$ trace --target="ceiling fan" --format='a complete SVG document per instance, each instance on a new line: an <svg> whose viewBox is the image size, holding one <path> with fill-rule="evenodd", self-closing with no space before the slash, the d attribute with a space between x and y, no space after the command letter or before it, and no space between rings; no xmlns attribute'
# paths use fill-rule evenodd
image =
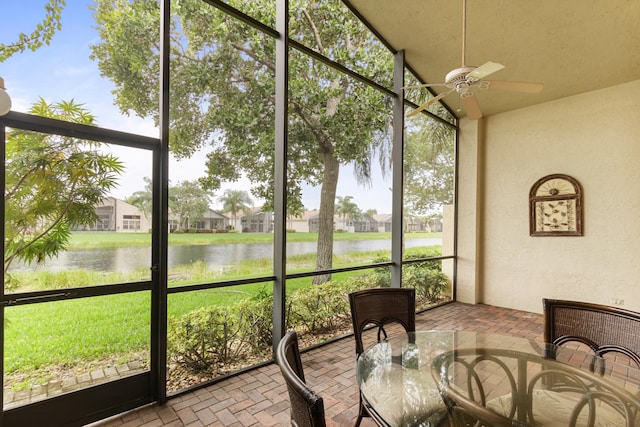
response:
<svg viewBox="0 0 640 427"><path fill-rule="evenodd" d="M466 0L462 0L462 66L451 71L445 76L445 83L411 85L403 88L405 89L431 87L444 87L448 89L423 104L406 115L409 117L415 115L446 96L454 92L459 94L463 107L469 119L476 120L482 117L482 113L473 89L477 88L493 90L501 90L530 93L539 93L542 89L544 84L523 82L490 80L483 80L489 75L504 68L504 65L493 62L488 62L478 67L465 65L466 19Z"/></svg>

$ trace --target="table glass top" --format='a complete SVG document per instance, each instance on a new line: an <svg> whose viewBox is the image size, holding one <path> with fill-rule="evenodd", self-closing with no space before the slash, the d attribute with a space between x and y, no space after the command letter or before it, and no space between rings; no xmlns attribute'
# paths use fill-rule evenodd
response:
<svg viewBox="0 0 640 427"><path fill-rule="evenodd" d="M572 348L558 347L522 338L468 331L424 331L390 337L386 342L373 345L364 351L357 362L357 377L363 397L369 406L390 426L435 426L447 412L436 380L438 373L432 373L432 362L441 355L460 350L486 349L495 350L525 359L542 361L555 354L555 360L589 372L592 366L609 381L613 381L620 387L637 394L640 386L640 370L623 363L602 359ZM491 394L505 393L500 387L488 385L486 398L491 399L498 397ZM501 381L498 375L487 375L489 383Z"/></svg>

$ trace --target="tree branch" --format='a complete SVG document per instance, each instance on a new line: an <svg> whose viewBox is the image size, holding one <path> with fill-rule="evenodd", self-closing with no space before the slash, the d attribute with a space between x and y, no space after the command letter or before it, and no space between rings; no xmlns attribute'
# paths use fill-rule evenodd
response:
<svg viewBox="0 0 640 427"><path fill-rule="evenodd" d="M328 153L332 153L332 147L330 142L322 130L315 126L311 120L309 120L303 112L302 106L298 103L290 100L294 107L294 111L302 121L306 124L313 134L318 142L323 152Z"/></svg>
<svg viewBox="0 0 640 427"><path fill-rule="evenodd" d="M63 219L71 204L69 197L67 203L65 207L54 221L52 221L50 226L46 228L40 233L35 237L30 240L27 244L21 247L14 250L12 254L4 260L4 268L5 274L13 261L17 257L19 253L24 251L44 236L49 232ZM70 194L73 194L78 181L74 181L71 189ZM6 243L5 246L6 249Z"/></svg>
<svg viewBox="0 0 640 427"><path fill-rule="evenodd" d="M257 57L252 51L248 49L243 46L233 42L232 47L246 54L254 60L259 63L271 69L271 70L275 70L275 64L269 62Z"/></svg>
<svg viewBox="0 0 640 427"><path fill-rule="evenodd" d="M302 11L310 26L315 38L317 46L320 52L324 50L320 37L319 33L311 17L307 11L308 10L304 10Z"/></svg>
<svg viewBox="0 0 640 427"><path fill-rule="evenodd" d="M20 179L12 189L5 191L5 200L10 198L15 195L15 193L17 190L27 178L40 169L42 169L45 167L49 167L50 170L54 170L55 167L64 161L64 158L56 161L52 163L47 164L43 166L36 163L34 167L28 170L22 175Z"/></svg>
<svg viewBox="0 0 640 427"><path fill-rule="evenodd" d="M38 165L36 165L36 166L28 170L24 173L16 184L12 189L5 191L5 200L10 198L14 196L16 191L29 176L36 171L42 167Z"/></svg>

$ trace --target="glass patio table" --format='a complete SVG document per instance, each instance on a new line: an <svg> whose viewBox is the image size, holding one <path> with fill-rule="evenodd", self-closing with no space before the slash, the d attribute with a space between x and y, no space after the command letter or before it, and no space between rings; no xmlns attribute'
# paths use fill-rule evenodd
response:
<svg viewBox="0 0 640 427"><path fill-rule="evenodd" d="M362 353L357 362L357 378L364 404L374 420L381 426L437 426L454 425L519 426L584 426L640 426L640 369L618 361L600 358L574 348L554 346L521 338L468 331L422 331L390 337L387 341L370 346Z"/></svg>

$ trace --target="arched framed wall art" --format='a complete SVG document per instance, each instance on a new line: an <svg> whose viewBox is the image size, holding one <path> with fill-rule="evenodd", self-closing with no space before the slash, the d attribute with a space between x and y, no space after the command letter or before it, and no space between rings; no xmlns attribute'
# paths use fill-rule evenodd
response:
<svg viewBox="0 0 640 427"><path fill-rule="evenodd" d="M580 183L571 176L562 174L552 174L539 179L531 188L529 196L530 226L530 236L583 236L582 199L583 195Z"/></svg>

